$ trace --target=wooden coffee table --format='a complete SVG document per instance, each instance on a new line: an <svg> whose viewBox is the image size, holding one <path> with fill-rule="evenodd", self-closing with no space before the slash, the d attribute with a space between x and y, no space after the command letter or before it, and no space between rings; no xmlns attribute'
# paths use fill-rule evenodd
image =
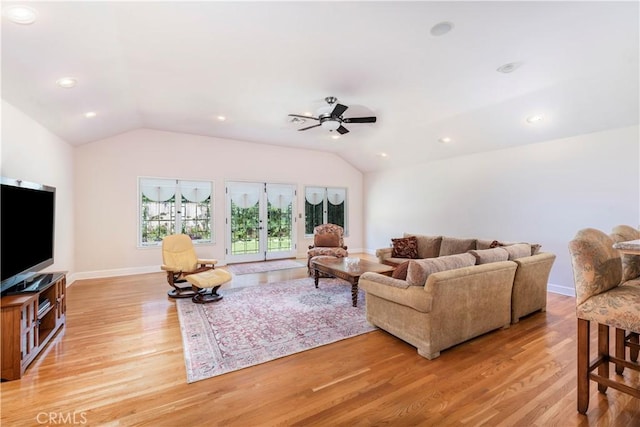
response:
<svg viewBox="0 0 640 427"><path fill-rule="evenodd" d="M321 273L348 281L351 285L352 301L353 308L357 306L358 286L358 282L361 275L366 272L374 272L390 276L395 268L390 266L357 258L349 258L320 257L312 260L311 265L315 272L315 287L318 288L318 284Z"/></svg>

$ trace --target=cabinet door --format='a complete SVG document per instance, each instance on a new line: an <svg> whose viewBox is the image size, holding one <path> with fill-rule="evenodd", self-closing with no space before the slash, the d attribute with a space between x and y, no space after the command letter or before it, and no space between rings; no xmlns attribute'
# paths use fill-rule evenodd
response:
<svg viewBox="0 0 640 427"><path fill-rule="evenodd" d="M37 309L37 299L33 298L24 305L21 310L21 360L23 363L29 361L35 354L38 344L38 332Z"/></svg>
<svg viewBox="0 0 640 427"><path fill-rule="evenodd" d="M58 297L58 303L56 307L56 315L58 319L62 319L65 315L67 311L67 300L66 296L67 288L67 282L66 277L61 278L56 284L57 291Z"/></svg>
<svg viewBox="0 0 640 427"><path fill-rule="evenodd" d="M58 323L64 322L64 319L66 311L66 278L64 277L55 283L56 291L56 318Z"/></svg>

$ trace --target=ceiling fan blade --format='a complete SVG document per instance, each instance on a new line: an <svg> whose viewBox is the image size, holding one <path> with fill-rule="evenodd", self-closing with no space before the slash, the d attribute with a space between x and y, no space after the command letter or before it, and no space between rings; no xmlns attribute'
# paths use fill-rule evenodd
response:
<svg viewBox="0 0 640 427"><path fill-rule="evenodd" d="M377 119L375 118L377 117L358 117L354 118L344 118L343 121L345 123L375 123Z"/></svg>
<svg viewBox="0 0 640 427"><path fill-rule="evenodd" d="M340 127L337 128L337 133L338 131L341 135L344 134L345 134L349 132L350 131L343 126L341 124Z"/></svg>
<svg viewBox="0 0 640 427"><path fill-rule="evenodd" d="M319 118L314 117L310 116L294 114L289 114L288 116L301 118L306 119L310 119L319 120Z"/></svg>
<svg viewBox="0 0 640 427"><path fill-rule="evenodd" d="M336 104L336 105L331 113L331 116L334 117L340 117L348 108L348 107L341 104Z"/></svg>
<svg viewBox="0 0 640 427"><path fill-rule="evenodd" d="M314 125L300 129L298 129L298 131L302 131L316 127L321 126L321 124L317 124L315 125Z"/></svg>

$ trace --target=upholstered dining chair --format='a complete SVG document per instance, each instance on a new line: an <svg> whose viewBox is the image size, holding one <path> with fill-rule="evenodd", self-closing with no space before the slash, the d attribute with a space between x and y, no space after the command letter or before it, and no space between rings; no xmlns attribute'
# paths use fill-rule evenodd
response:
<svg viewBox="0 0 640 427"><path fill-rule="evenodd" d="M615 241L602 231L591 228L587 228L579 231L569 245L575 285L576 297L577 334L577 411L585 415L589 404L589 385L591 380L598 384L598 389L602 394L610 387L638 398L640 394L640 387L631 385L622 378L610 378L609 369L611 363L615 364L618 372L618 366L640 371L640 364L626 358L626 353L620 354L616 347L616 355L611 355L609 348L609 327L615 328L617 340L625 331L640 333L640 287L622 284L622 265L619 253L611 247ZM590 325L592 321L598 325L598 356L593 362L590 358ZM630 348L637 350L638 344L627 343Z"/></svg>
<svg viewBox="0 0 640 427"><path fill-rule="evenodd" d="M640 255L622 254L621 258L622 260L622 269L623 281L627 281L636 279L640 279ZM640 230L628 225L618 225L613 228L610 236L614 242L618 242L636 240L640 239ZM636 283L640 285L640 282Z"/></svg>
<svg viewBox="0 0 640 427"><path fill-rule="evenodd" d="M344 228L335 224L328 223L326 224L319 225L314 228L314 244L309 246L307 255L308 255L307 265L309 274L312 275L311 266L311 259L316 256L333 256L339 258L348 257L347 247L344 243Z"/></svg>
<svg viewBox="0 0 640 427"><path fill-rule="evenodd" d="M622 266L622 280L624 285L640 286L640 255L621 254ZM615 243L626 241L636 240L640 239L640 230L628 225L621 224L614 227L610 235ZM637 344L640 343L640 338L639 334L632 332L625 333L622 337L616 337L616 352L620 353L625 351L625 343L633 342ZM630 349L632 361L638 361L639 352L638 348ZM616 372L622 374L624 368L621 366L616 366Z"/></svg>
<svg viewBox="0 0 640 427"><path fill-rule="evenodd" d="M223 297L216 292L221 285L231 280L231 274L223 269L214 269L218 261L214 259L198 259L191 237L184 234L173 234L165 237L162 242L163 263L160 268L166 272L169 285L174 288L167 293L171 298L184 298L191 297L195 303L205 303L217 301ZM189 282L188 287L180 284L185 282Z"/></svg>

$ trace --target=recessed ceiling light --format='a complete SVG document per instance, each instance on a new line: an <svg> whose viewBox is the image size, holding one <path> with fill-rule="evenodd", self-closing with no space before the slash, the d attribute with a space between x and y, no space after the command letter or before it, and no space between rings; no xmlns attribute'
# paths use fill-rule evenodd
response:
<svg viewBox="0 0 640 427"><path fill-rule="evenodd" d="M528 123L533 124L543 121L544 117L541 115L534 115L527 117L526 120Z"/></svg>
<svg viewBox="0 0 640 427"><path fill-rule="evenodd" d="M431 35L437 37L446 34L452 30L454 26L453 23L449 22L440 22L432 27L430 31Z"/></svg>
<svg viewBox="0 0 640 427"><path fill-rule="evenodd" d="M522 65L522 63L518 62L514 62L512 63L508 63L498 67L496 71L500 72L501 73L510 73L514 71Z"/></svg>
<svg viewBox="0 0 640 427"><path fill-rule="evenodd" d="M220 121L225 121L226 119L226 117L221 115L217 116L217 119Z"/></svg>
<svg viewBox="0 0 640 427"><path fill-rule="evenodd" d="M88 112L87 112L83 115L87 118L93 118L97 116L97 113L92 111Z"/></svg>
<svg viewBox="0 0 640 427"><path fill-rule="evenodd" d="M57 80L56 82L60 87L65 88L70 88L74 87L77 83L77 79L70 77L65 77Z"/></svg>
<svg viewBox="0 0 640 427"><path fill-rule="evenodd" d="M36 10L30 7L24 6L16 6L8 6L4 11L4 15L12 22L19 24L26 25L32 24L36 20L37 14Z"/></svg>
<svg viewBox="0 0 640 427"><path fill-rule="evenodd" d="M385 158L389 155L387 153L383 152L379 153L378 152L378 156L384 158Z"/></svg>
<svg viewBox="0 0 640 427"><path fill-rule="evenodd" d="M438 139L438 142L443 143L448 143L452 141L453 140L449 137L443 137Z"/></svg>
<svg viewBox="0 0 640 427"><path fill-rule="evenodd" d="M334 134L330 137L335 140L340 138L340 135L336 134Z"/></svg>

